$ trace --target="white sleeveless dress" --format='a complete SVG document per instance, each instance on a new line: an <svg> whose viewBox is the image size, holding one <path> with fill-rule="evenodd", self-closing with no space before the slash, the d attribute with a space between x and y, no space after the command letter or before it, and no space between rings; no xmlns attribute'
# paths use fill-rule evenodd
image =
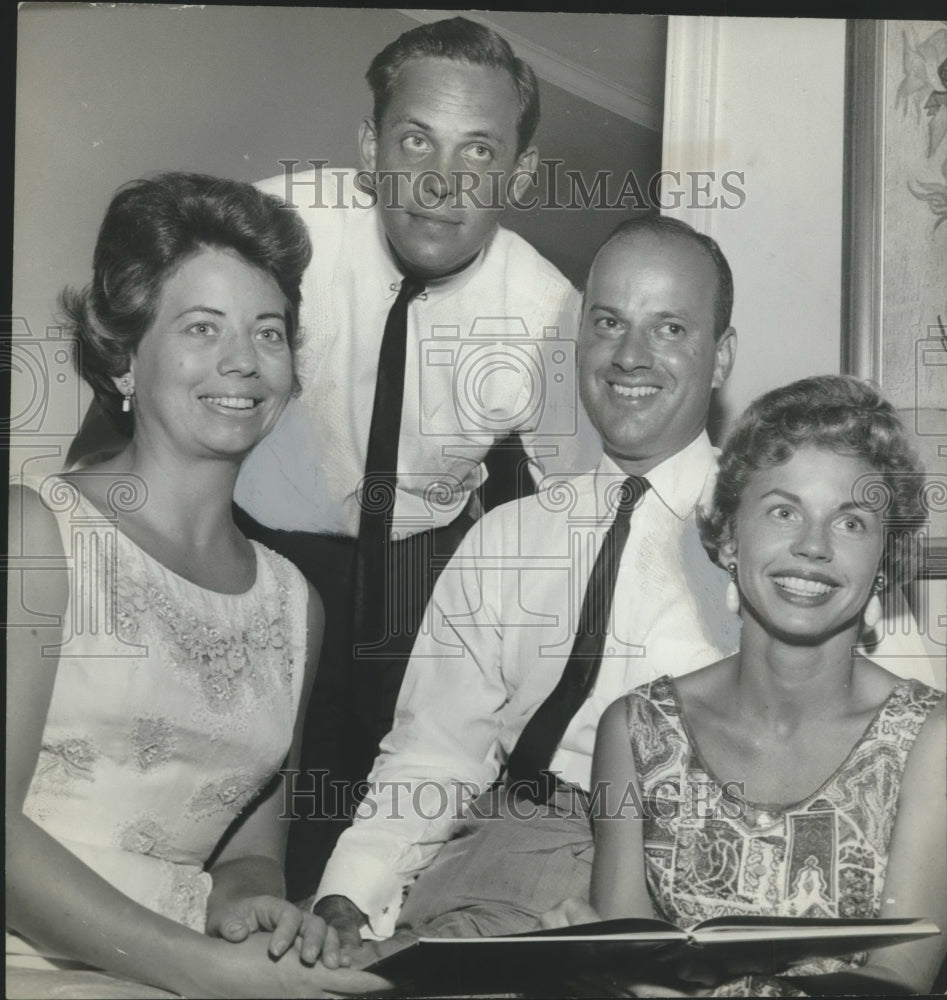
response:
<svg viewBox="0 0 947 1000"><path fill-rule="evenodd" d="M23 812L119 890L147 908L203 932L211 878L202 868L228 827L278 771L290 747L302 689L306 653L307 585L290 562L255 542L256 579L249 591L226 595L204 589L166 569L125 536L70 483L54 475L31 485L55 515L61 533L71 587L60 650L56 680L35 771ZM41 954L19 935L7 934L7 965L46 968L76 967ZM115 499L127 505L135 501L128 493Z"/></svg>

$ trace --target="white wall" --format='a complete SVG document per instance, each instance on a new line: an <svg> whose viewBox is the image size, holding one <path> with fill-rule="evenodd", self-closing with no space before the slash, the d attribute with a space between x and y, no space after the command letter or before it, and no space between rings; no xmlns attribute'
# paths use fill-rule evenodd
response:
<svg viewBox="0 0 947 1000"><path fill-rule="evenodd" d="M745 200L736 208L699 208L687 203L666 211L716 239L731 264L736 289L733 321L740 341L735 369L719 400L713 435L719 440L722 431L758 394L804 376L841 371L841 295L845 42L845 21L837 20L670 17L669 21L663 169L684 174L688 171L743 171ZM919 588L917 601L928 630L920 636L935 667L938 686L945 686L947 635L947 582L939 579Z"/></svg>
<svg viewBox="0 0 947 1000"><path fill-rule="evenodd" d="M721 399L724 424L739 414L754 397L769 389L807 375L840 371L841 249L845 35L844 20L671 17L669 25L663 168L672 171L741 171L745 200L736 208L699 208L690 203L667 211L716 238L732 267L736 291L733 321L739 336L737 364ZM734 205L741 199L731 194L725 200Z"/></svg>

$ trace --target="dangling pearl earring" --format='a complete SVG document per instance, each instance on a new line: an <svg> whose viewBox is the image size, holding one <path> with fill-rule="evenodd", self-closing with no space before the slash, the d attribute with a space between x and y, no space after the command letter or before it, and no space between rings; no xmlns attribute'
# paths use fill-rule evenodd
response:
<svg viewBox="0 0 947 1000"><path fill-rule="evenodd" d="M886 578L883 573L879 573L875 579L872 590L872 595L865 608L863 615L863 620L865 625L869 630L873 630L883 617L883 609L878 595L886 587Z"/></svg>
<svg viewBox="0 0 947 1000"><path fill-rule="evenodd" d="M738 613L740 609L740 596L736 581L737 579L737 566L735 562L731 562L726 568L729 573L731 578L727 586L725 596L725 603L728 610L734 614Z"/></svg>
<svg viewBox="0 0 947 1000"><path fill-rule="evenodd" d="M133 378L129 372L120 379L120 388L123 394L122 413L130 413L132 406L132 399L135 391Z"/></svg>

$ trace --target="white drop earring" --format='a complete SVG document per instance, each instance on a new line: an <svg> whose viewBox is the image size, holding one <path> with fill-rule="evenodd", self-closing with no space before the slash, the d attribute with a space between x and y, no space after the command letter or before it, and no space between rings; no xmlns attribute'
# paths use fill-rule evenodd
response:
<svg viewBox="0 0 947 1000"><path fill-rule="evenodd" d="M725 603L728 610L733 614L737 614L740 609L740 597L737 585L737 566L735 562L732 562L727 566L727 570L730 575L730 580L727 586L725 596Z"/></svg>
<svg viewBox="0 0 947 1000"><path fill-rule="evenodd" d="M869 630L873 630L883 617L883 611L879 595L884 589L886 585L886 579L884 573L879 573L876 577L872 589L872 595L867 604L863 613L863 620L865 625Z"/></svg>
<svg viewBox="0 0 947 1000"><path fill-rule="evenodd" d="M130 373L126 373L120 380L119 388L123 395L122 407L121 408L123 413L129 413L132 408L132 400L135 390L133 377Z"/></svg>

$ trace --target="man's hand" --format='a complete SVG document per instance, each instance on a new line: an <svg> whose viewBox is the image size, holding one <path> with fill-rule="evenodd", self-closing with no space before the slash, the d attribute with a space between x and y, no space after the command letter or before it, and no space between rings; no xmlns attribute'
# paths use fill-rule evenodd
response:
<svg viewBox="0 0 947 1000"><path fill-rule="evenodd" d="M360 929L368 923L368 917L353 902L346 897L338 895L331 895L320 899L312 909L313 913L324 921L328 927L336 932L340 946L340 955L346 959L349 953L358 949L362 942Z"/></svg>
<svg viewBox="0 0 947 1000"><path fill-rule="evenodd" d="M219 911L208 922L206 930L210 936L218 936L233 943L243 942L253 932L272 932L269 943L269 953L274 960L282 957L295 942L302 962L312 966L321 955L326 968L334 969L349 964L342 956L336 932L317 916L275 896L261 895L242 899Z"/></svg>

